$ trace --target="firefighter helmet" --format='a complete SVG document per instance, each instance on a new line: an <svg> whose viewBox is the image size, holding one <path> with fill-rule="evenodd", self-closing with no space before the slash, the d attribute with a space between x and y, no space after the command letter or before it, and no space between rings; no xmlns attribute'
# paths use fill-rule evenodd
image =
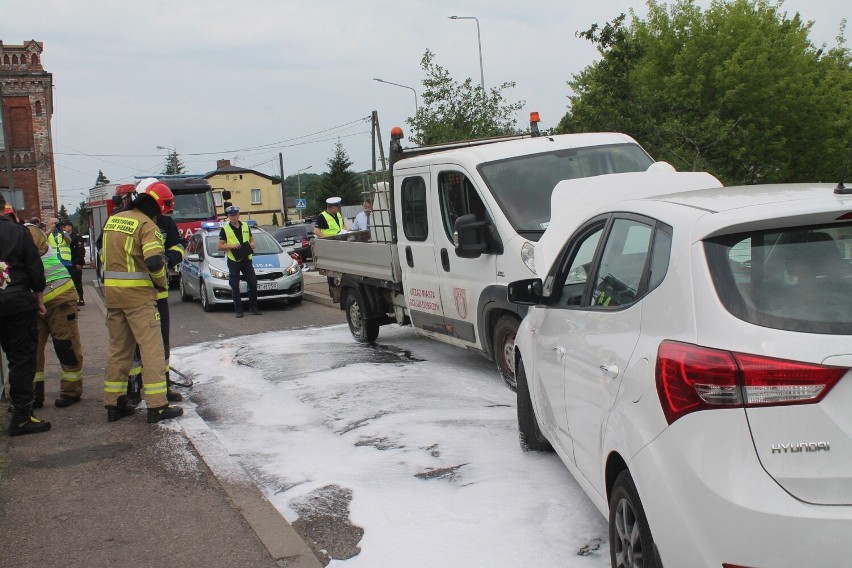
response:
<svg viewBox="0 0 852 568"><path fill-rule="evenodd" d="M154 199L158 206L162 214L167 215L172 213L174 209L174 196L170 188L164 183L159 181L155 178L144 178L136 187L136 191L138 195L147 195Z"/></svg>

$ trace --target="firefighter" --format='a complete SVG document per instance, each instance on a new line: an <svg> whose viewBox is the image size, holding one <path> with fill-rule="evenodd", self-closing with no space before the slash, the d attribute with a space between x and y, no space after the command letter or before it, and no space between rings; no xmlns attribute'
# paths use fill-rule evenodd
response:
<svg viewBox="0 0 852 568"><path fill-rule="evenodd" d="M135 345L139 345L143 366L142 377L148 409L147 423L153 423L183 415L183 408L170 406L166 397L165 362L164 349L160 328L160 316L156 307L157 290L166 289L167 275L162 236L154 220L159 215L166 214L173 209L173 193L164 183L157 182L140 188L129 210L113 215L105 224L103 236L105 302L110 345L108 355L104 388L108 422L112 422L133 414L134 408L128 403L126 391Z"/></svg>
<svg viewBox="0 0 852 568"><path fill-rule="evenodd" d="M25 228L13 221L14 211L7 207L4 197L0 194L0 272L0 346L8 359L9 381L9 398L11 402L10 422L8 429L10 436L45 432L50 429L50 422L38 420L33 414L33 380L35 375L37 334L37 315L47 313L42 299L45 285L44 271L37 251Z"/></svg>
<svg viewBox="0 0 852 568"><path fill-rule="evenodd" d="M52 337L53 347L61 366L60 387L60 396L54 402L56 407L63 408L80 401L83 389L82 376L83 358L77 316L78 295L72 276L60 262L41 229L30 221L26 225L40 255L47 284L43 297L47 313L38 319L38 339L33 408L42 408L45 397L44 371L45 365L45 357L44 352L48 336Z"/></svg>
<svg viewBox="0 0 852 568"><path fill-rule="evenodd" d="M171 269L182 262L185 250L178 228L169 210L168 214L157 215L156 222L163 236L167 269ZM167 387L167 399L170 403L183 400L181 393L171 387L170 372L170 342L169 338L170 328L170 317L168 301L168 277L166 288L157 292L157 306L160 316L161 335L163 340L165 359L165 368ZM131 404L138 404L141 400L141 378L142 366L138 346L130 372L128 387L128 399ZM159 181L154 178L147 178L140 181L135 190L139 193L144 192L145 188Z"/></svg>

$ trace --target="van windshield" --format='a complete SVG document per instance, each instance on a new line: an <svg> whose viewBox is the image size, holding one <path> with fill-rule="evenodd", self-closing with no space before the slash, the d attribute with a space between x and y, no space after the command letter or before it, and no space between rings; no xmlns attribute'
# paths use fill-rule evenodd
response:
<svg viewBox="0 0 852 568"><path fill-rule="evenodd" d="M556 184L563 180L617 173L642 172L655 162L638 144L618 144L558 150L550 152L515 157L481 164L477 169L515 230L532 240L537 240L550 223L551 195Z"/></svg>

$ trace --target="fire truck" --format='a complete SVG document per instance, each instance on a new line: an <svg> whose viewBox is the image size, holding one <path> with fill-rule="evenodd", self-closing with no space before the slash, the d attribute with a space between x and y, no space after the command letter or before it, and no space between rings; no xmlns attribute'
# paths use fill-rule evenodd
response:
<svg viewBox="0 0 852 568"><path fill-rule="evenodd" d="M182 237L187 240L200 229L203 223L219 220L210 183L198 174L178 174L176 175L138 176L136 178L154 177L167 184L175 196L173 218ZM90 255L100 275L101 269L96 246L107 218L112 214L114 209L121 201L121 196L128 185L114 184L106 184L90 189L87 205L89 224L89 237ZM230 197L229 192L222 192L226 200Z"/></svg>

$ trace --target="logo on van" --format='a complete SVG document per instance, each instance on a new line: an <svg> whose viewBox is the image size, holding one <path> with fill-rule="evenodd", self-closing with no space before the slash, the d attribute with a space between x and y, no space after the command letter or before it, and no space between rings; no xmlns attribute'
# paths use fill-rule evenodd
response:
<svg viewBox="0 0 852 568"><path fill-rule="evenodd" d="M468 310L466 294L466 289L462 288L453 288L453 293L455 306L458 314L461 319L467 319L468 314Z"/></svg>

